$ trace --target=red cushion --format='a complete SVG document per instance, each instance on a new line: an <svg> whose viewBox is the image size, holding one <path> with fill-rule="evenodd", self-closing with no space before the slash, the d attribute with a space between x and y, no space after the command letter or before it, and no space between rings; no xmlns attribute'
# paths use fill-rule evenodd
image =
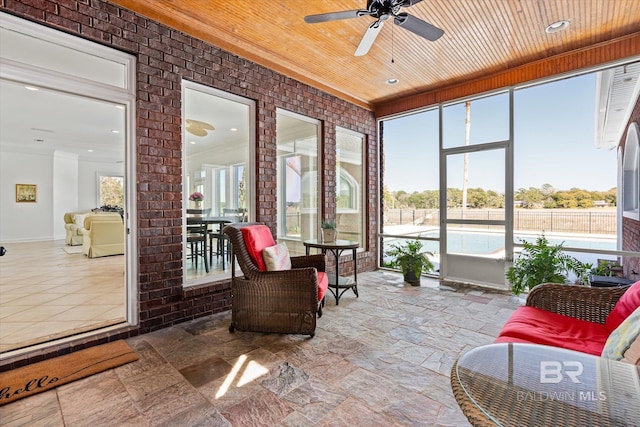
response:
<svg viewBox="0 0 640 427"><path fill-rule="evenodd" d="M517 309L507 321L503 327L496 342L527 342L564 348L600 356L610 332L603 324L577 319L533 307L524 306Z"/></svg>
<svg viewBox="0 0 640 427"><path fill-rule="evenodd" d="M624 320L640 306L640 280L629 287L617 302L614 308L605 321L605 327L611 332L617 328Z"/></svg>
<svg viewBox="0 0 640 427"><path fill-rule="evenodd" d="M242 235L250 256L258 268L262 271L266 271L266 266L262 256L262 252L265 248L270 247L275 245L275 242L269 228L265 225L253 225L241 228Z"/></svg>
<svg viewBox="0 0 640 427"><path fill-rule="evenodd" d="M328 277L326 273L324 272L319 272L317 273L318 283L318 301L321 301L324 297L328 289Z"/></svg>

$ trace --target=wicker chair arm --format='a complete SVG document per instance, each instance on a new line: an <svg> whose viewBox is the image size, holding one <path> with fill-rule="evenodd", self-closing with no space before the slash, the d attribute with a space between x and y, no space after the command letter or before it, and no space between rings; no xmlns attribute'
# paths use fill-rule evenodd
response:
<svg viewBox="0 0 640 427"><path fill-rule="evenodd" d="M326 262L324 254L313 254L315 255L301 256L297 256L291 257L292 269L302 268L307 267L314 267L317 271L324 272L326 271Z"/></svg>
<svg viewBox="0 0 640 427"><path fill-rule="evenodd" d="M604 324L606 318L613 309L616 303L625 291L625 288L600 288L547 283L535 286L527 298L526 305L533 307L587 321Z"/></svg>
<svg viewBox="0 0 640 427"><path fill-rule="evenodd" d="M252 280L257 283L272 284L276 286L299 285L300 283L304 287L310 287L310 289L314 287L317 293L317 273L315 268L309 267L304 268L298 268L287 270L262 272L256 275Z"/></svg>

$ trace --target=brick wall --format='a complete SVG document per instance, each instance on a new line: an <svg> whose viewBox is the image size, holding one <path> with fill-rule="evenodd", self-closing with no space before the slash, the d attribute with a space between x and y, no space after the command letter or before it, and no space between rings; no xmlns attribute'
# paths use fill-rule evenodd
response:
<svg viewBox="0 0 640 427"><path fill-rule="evenodd" d="M640 222L623 216L622 221L622 250L640 252ZM635 280L640 280L640 274L633 274L633 272L640 273L640 257L622 257L623 273L625 277ZM636 122L640 127L640 100L638 100L631 115L629 122L627 124L627 130L631 123ZM625 130L621 140L621 146L624 153L624 142L626 141L627 131ZM622 204L622 201L617 202Z"/></svg>
<svg viewBox="0 0 640 427"><path fill-rule="evenodd" d="M72 345L74 349L154 330L230 308L229 283L217 283L195 289L183 290L182 251L182 204L181 79L186 79L255 100L257 111L256 136L256 186L255 191L256 219L276 228L276 177L274 172L276 155L276 109L280 108L323 121L322 159L323 179L322 219L335 215L335 127L339 126L362 133L366 136L367 204L367 251L358 254L357 262L359 271L375 269L378 188L376 176L377 152L374 116L371 112L141 16L102 0L0 0L2 10L135 55L137 59L136 148L137 163L136 190L137 215L138 275L140 326L114 335L107 334ZM66 345L56 349L29 355L11 363L16 366L71 351L72 346ZM350 264L344 271L352 271Z"/></svg>

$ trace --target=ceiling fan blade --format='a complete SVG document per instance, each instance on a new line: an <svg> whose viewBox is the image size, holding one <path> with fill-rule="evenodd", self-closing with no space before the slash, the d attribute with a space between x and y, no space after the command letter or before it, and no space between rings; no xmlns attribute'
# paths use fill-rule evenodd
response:
<svg viewBox="0 0 640 427"><path fill-rule="evenodd" d="M190 119L186 119L186 121L187 127L204 129L205 130L215 130L214 126L206 122Z"/></svg>
<svg viewBox="0 0 640 427"><path fill-rule="evenodd" d="M187 126L186 128L187 132L188 132L196 136L202 137L207 136L208 132L205 130L201 128L195 127L191 127Z"/></svg>
<svg viewBox="0 0 640 427"><path fill-rule="evenodd" d="M354 54L354 56L362 56L367 54L374 42L383 26L384 22L385 21L377 20L370 25L364 35L359 45Z"/></svg>
<svg viewBox="0 0 640 427"><path fill-rule="evenodd" d="M401 6L404 7L408 7L416 4L422 1L423 0L401 0Z"/></svg>
<svg viewBox="0 0 640 427"><path fill-rule="evenodd" d="M365 10L351 10L347 11L335 12L321 14L311 15L305 16L304 21L307 23L318 23L331 21L348 19L361 17L369 14L369 12Z"/></svg>
<svg viewBox="0 0 640 427"><path fill-rule="evenodd" d="M443 30L428 23L420 19L406 13L400 13L395 16L394 23L399 26L412 32L428 40L433 41L437 40L444 34Z"/></svg>

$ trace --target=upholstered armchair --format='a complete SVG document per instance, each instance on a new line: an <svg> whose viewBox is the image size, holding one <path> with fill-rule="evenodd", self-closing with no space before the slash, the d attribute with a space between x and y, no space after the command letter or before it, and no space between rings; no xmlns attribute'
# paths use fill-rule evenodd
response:
<svg viewBox="0 0 640 427"><path fill-rule="evenodd" d="M232 267L232 322L229 329L232 333L235 329L244 331L306 334L314 336L316 327L316 317L322 316L322 308L328 287L328 278L325 272L325 258L323 254L290 257L284 246L275 244L270 230L266 225L258 223L234 223L224 227L223 232L230 239L232 251L231 263ZM277 247L285 248L287 258L272 271L267 270L274 268L271 262L264 263L263 253ZM235 258L245 276L241 277L236 276Z"/></svg>
<svg viewBox="0 0 640 427"><path fill-rule="evenodd" d="M82 230L83 236L82 250L83 254L90 258L124 254L125 239L123 219L118 213L114 213L108 214L104 213L97 215L88 215L84 220L84 226Z"/></svg>
<svg viewBox="0 0 640 427"><path fill-rule="evenodd" d="M83 226L84 216L88 212L69 212L64 214L65 230L66 231L65 238L65 242L67 245L76 246L82 244L83 236L81 231ZM76 217L81 223L77 224L76 221Z"/></svg>

